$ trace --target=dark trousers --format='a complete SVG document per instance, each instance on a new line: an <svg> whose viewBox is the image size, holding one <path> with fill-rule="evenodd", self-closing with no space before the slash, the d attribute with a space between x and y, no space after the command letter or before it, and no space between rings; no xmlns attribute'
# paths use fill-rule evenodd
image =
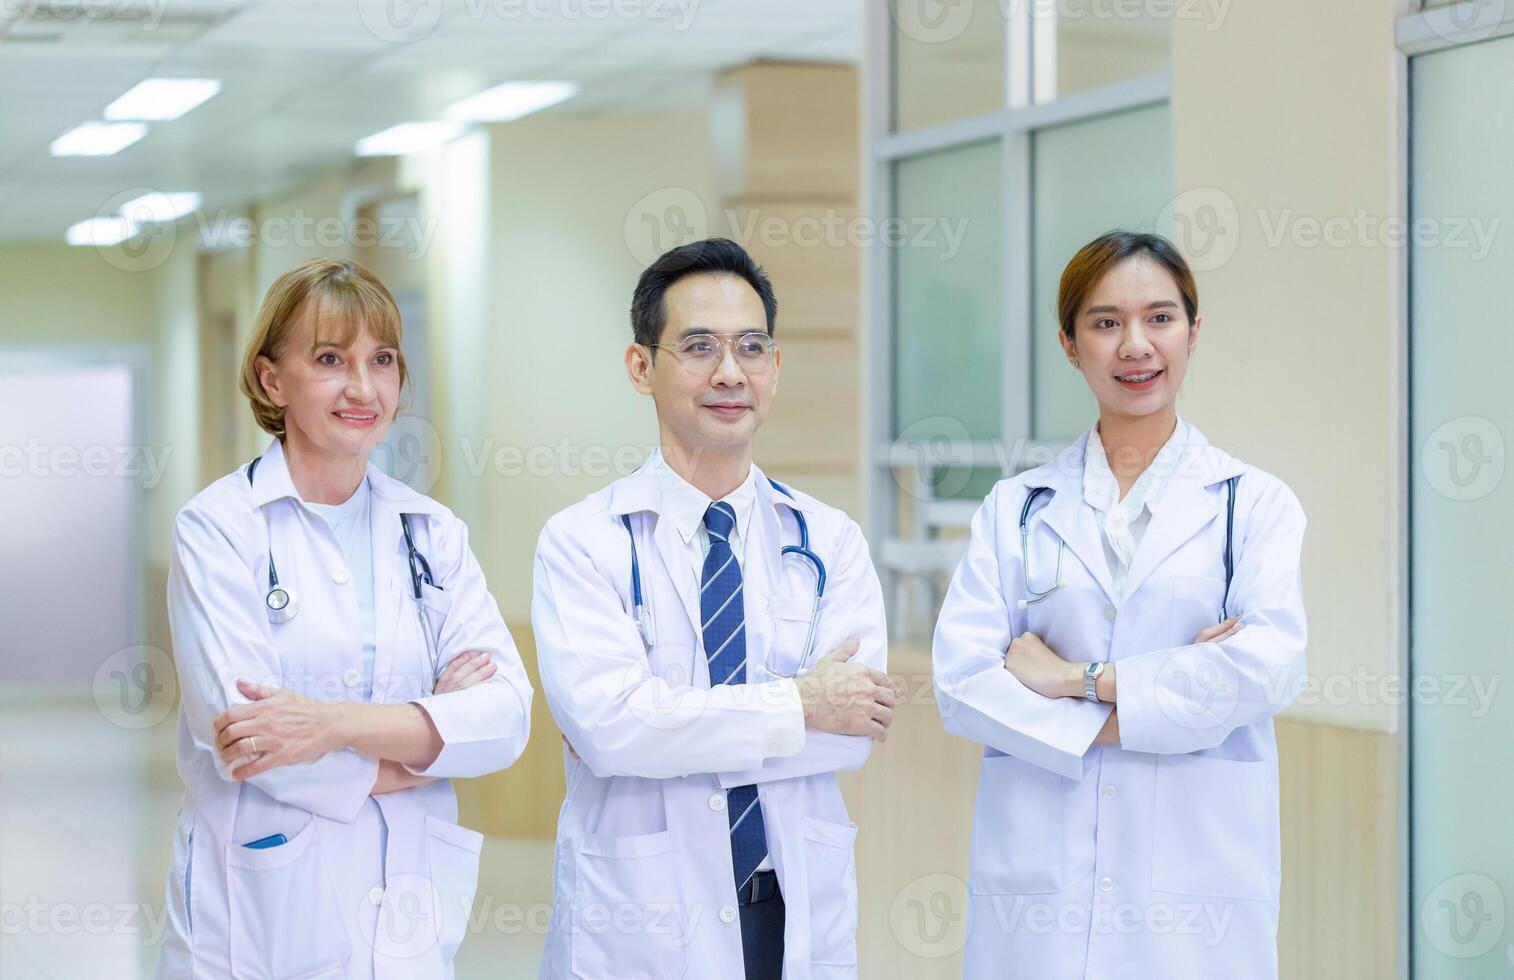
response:
<svg viewBox="0 0 1514 980"><path fill-rule="evenodd" d="M739 906L745 974L745 980L781 980L784 950L785 904L781 894L776 894L771 898Z"/></svg>

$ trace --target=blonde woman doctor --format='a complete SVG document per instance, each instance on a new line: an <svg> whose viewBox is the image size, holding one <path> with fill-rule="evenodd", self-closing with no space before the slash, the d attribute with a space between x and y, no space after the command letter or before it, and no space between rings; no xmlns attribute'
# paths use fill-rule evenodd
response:
<svg viewBox="0 0 1514 980"><path fill-rule="evenodd" d="M449 978L474 895L482 835L460 826L450 778L482 775L511 766L525 747L532 693L517 652L468 544L467 529L448 509L384 474L368 461L391 421L406 377L395 301L376 278L353 263L312 260L284 273L267 292L245 360L242 384L259 425L275 437L258 459L218 480L191 501L177 517L167 600L182 695L178 767L185 785L167 890L169 922L159 977L320 978Z"/></svg>
<svg viewBox="0 0 1514 980"><path fill-rule="evenodd" d="M1193 276L1174 247L1158 236L1115 232L1084 246L1064 271L1059 294L1060 342L1099 402L1098 422L1053 462L998 483L973 520L969 548L945 598L934 639L935 679L941 714L948 731L983 744L969 871L970 913L965 976L1150 980L1154 977L1260 980L1275 977L1280 868L1277 754L1271 718L1291 701L1305 667L1305 621L1298 574L1305 515L1282 481L1219 450L1176 414L1175 401L1201 328Z"/></svg>

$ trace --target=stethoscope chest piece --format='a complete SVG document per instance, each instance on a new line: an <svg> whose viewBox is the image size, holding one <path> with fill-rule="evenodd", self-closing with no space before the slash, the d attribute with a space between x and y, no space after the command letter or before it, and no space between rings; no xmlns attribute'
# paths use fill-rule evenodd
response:
<svg viewBox="0 0 1514 980"><path fill-rule="evenodd" d="M297 613L299 604L298 599L290 590L281 585L275 585L266 593L265 602L270 622L277 624L286 623L293 619Z"/></svg>

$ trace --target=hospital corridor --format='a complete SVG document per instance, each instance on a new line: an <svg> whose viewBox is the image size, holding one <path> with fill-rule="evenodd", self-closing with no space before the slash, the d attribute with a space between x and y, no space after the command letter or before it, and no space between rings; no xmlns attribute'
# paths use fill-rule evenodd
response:
<svg viewBox="0 0 1514 980"><path fill-rule="evenodd" d="M1514 336L1506 293L1514 257L1514 3L1494 0L13 0L0 0L0 969L2 980L451 980L686 977L696 980L1509 980L1514 966L1514 687L1508 674L1514 534Z"/></svg>

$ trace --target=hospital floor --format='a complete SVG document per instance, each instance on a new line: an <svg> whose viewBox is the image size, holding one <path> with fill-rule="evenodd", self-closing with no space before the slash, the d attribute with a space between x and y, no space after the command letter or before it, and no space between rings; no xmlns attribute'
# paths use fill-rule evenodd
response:
<svg viewBox="0 0 1514 980"><path fill-rule="evenodd" d="M173 766L176 715L146 729L130 730L109 722L93 704L36 704L0 695L0 976L8 980L134 980L153 977L164 919L164 883L170 858L173 821L182 790ZM456 962L458 980L535 977L551 895L551 841L490 838L485 844L471 928Z"/></svg>

